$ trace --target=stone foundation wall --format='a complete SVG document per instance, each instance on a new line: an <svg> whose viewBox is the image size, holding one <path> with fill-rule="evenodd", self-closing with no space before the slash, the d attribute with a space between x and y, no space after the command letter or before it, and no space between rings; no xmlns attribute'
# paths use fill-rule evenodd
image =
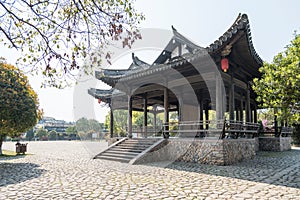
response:
<svg viewBox="0 0 300 200"><path fill-rule="evenodd" d="M258 152L259 150L259 138L257 137L253 138L255 139L255 151Z"/></svg>
<svg viewBox="0 0 300 200"><path fill-rule="evenodd" d="M224 165L228 165L233 164L240 161L247 159L252 159L256 155L255 146L255 139L239 139L233 140L235 139L230 139L226 140L226 138L223 142L224 161Z"/></svg>
<svg viewBox="0 0 300 200"><path fill-rule="evenodd" d="M290 150L291 148L291 137L260 137L259 140L259 150L262 151L283 151Z"/></svg>
<svg viewBox="0 0 300 200"><path fill-rule="evenodd" d="M168 161L172 162L173 161L194 162L203 164L222 165L229 165L240 161L244 159L252 159L255 155L255 139L236 139L238 140L228 139L221 140L215 139L206 139L180 138L172 138L167 140L162 144L161 148L157 148L151 152L148 153L138 160L137 160L135 164L147 163L152 162Z"/></svg>
<svg viewBox="0 0 300 200"><path fill-rule="evenodd" d="M136 160L134 164L139 164L155 162L168 161L173 161L177 160L179 156L186 152L186 148L183 148L183 146L179 146L175 145L178 143L174 142L174 139L168 139L161 143L160 146L153 149L142 157L137 160Z"/></svg>
<svg viewBox="0 0 300 200"><path fill-rule="evenodd" d="M180 161L189 162L194 162L203 164L224 165L224 153L223 142L224 141L220 140L215 139L217 140L197 140L193 141L185 153L176 160ZM176 141L177 145L183 146L187 145L186 143L182 142L178 143Z"/></svg>

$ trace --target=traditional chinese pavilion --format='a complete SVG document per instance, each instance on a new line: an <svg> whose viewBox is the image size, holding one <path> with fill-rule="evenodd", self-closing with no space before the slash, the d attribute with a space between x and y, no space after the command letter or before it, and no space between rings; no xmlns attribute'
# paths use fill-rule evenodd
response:
<svg viewBox="0 0 300 200"><path fill-rule="evenodd" d="M181 34L172 26L173 36L165 48L152 64L145 63L132 53L132 63L128 69L104 69L95 72L96 78L110 86L111 90L105 90L92 88L88 90L89 94L110 106L111 110L111 137L114 137L113 128L113 109L126 109L128 113L128 138L132 138L133 129L132 122L132 111L139 111L144 112L144 136L149 136L148 132L153 132L147 123L147 113L152 112L156 106L160 106L164 115L164 125L163 134L164 138L169 138L170 129L169 112L178 111L178 125L176 129L179 137L184 138L198 137L203 138L213 136L220 139L245 137L246 134L252 134L250 138L254 137L257 130L257 108L256 95L251 88L253 78L260 77L259 69L263 63L253 46L249 22L247 14L239 15L228 30L209 46L205 48L198 46ZM215 111L216 119L209 119L209 110Z"/></svg>
<svg viewBox="0 0 300 200"><path fill-rule="evenodd" d="M109 104L113 109L128 109L129 117L132 110L147 112L149 107L155 105L163 105L165 114L165 124L169 121L169 111L179 111L179 119L183 121L190 121L194 119L204 120L204 115L208 119L208 110L213 109L217 111L217 119L223 119L225 110L229 112L229 119L233 120L249 122L257 122L256 113L257 104L255 100L255 94L251 88L252 79L260 76L258 69L262 64L262 61L254 49L252 41L248 18L245 14L239 16L230 28L220 37L213 43L206 48L202 48L189 40L179 33L176 29L172 27L174 35L164 50L152 64L145 63L137 57L132 54L132 63L127 70L109 69L104 69L100 71L96 71L96 78L111 86L112 90L90 89L88 92L97 99ZM186 89L187 84L196 95L198 102L192 104L199 105L197 117L191 117L191 111L195 111L193 106L189 108L188 103L180 105L178 97L182 97L190 93L184 94ZM131 134L131 124L129 120L128 127L128 133ZM215 69L210 65L214 64L218 67ZM122 100L117 100L120 96L124 96ZM213 64L210 61L208 57L212 58ZM125 96L129 98L123 102ZM198 68L194 65L203 65ZM225 91L222 91L222 86L224 86ZM211 86L216 88L207 88ZM210 92L216 92L212 95ZM183 109L186 109L186 115Z"/></svg>

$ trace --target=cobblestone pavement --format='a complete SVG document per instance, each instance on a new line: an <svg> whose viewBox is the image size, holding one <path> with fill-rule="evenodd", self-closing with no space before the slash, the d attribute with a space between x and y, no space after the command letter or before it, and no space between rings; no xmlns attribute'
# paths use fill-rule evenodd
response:
<svg viewBox="0 0 300 200"><path fill-rule="evenodd" d="M28 151L34 155L21 156L13 159L8 157L0 158L0 199L126 199L300 199L300 150L294 150L286 152L272 153L260 152L255 159L247 161L231 166L212 166L182 163L174 163L165 168L146 165L137 165L133 166L116 162L90 159L93 151L100 150L106 147L106 142L91 143L89 147L90 154L81 142L64 141L62 142L32 142L28 144ZM3 145L4 149L14 149L14 144L9 142Z"/></svg>

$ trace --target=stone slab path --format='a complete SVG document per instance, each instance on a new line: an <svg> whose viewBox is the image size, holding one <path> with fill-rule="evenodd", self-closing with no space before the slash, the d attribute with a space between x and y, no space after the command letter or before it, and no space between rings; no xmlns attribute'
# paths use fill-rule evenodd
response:
<svg viewBox="0 0 300 200"><path fill-rule="evenodd" d="M73 141L60 141L56 142L29 142L28 147L28 152L33 154L12 159L7 157L0 157L0 199L77 199L300 199L300 149L286 152L259 152L255 159L230 166L212 166L189 163L174 163L164 167L166 163L156 163L149 165L131 165L110 161L94 160L90 157L108 145L104 142L89 142L85 143ZM3 144L4 149L14 150L14 143L8 142Z"/></svg>

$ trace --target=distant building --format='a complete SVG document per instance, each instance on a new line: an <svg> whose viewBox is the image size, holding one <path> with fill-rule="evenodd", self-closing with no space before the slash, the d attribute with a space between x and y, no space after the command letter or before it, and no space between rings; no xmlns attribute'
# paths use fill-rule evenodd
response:
<svg viewBox="0 0 300 200"><path fill-rule="evenodd" d="M54 130L57 132L61 133L65 133L67 128L75 125L75 123L73 122L67 122L63 120L56 120L55 118L51 117L45 117L41 119L35 127L35 129L43 128L49 131Z"/></svg>

